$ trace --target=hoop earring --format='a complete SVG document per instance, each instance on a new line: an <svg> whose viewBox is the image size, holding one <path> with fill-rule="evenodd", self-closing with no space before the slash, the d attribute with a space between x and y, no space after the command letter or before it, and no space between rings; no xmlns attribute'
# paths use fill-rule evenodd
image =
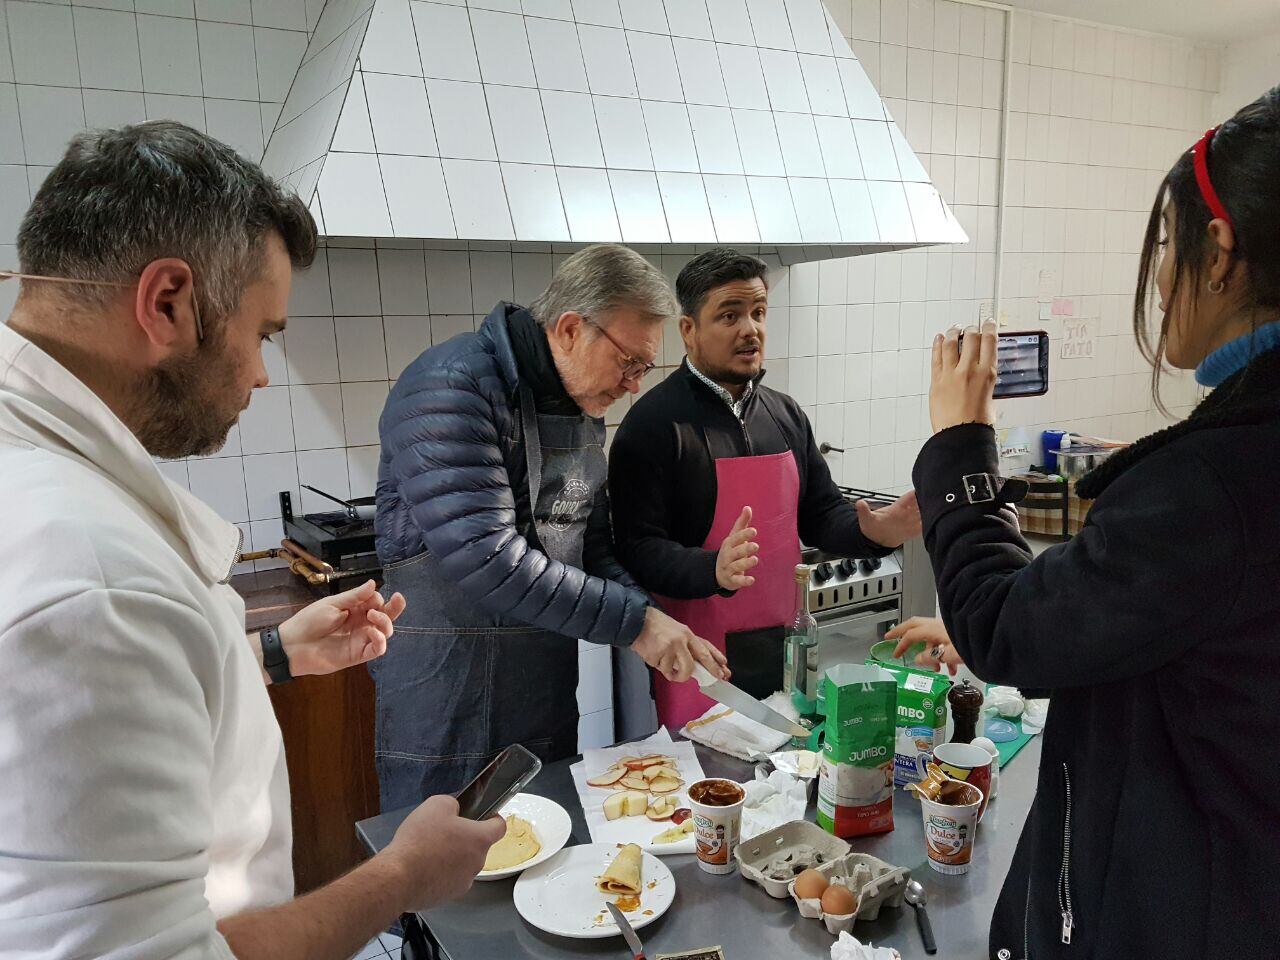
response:
<svg viewBox="0 0 1280 960"><path fill-rule="evenodd" d="M1220 294L1223 292L1225 285L1224 281L1219 280L1217 281L1210 281L1207 285L1208 291L1213 294Z"/></svg>

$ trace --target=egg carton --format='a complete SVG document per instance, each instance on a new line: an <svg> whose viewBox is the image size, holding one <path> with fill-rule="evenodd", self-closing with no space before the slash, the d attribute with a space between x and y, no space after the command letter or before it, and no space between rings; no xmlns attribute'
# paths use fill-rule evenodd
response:
<svg viewBox="0 0 1280 960"><path fill-rule="evenodd" d="M810 867L819 868L848 854L852 848L847 842L831 834L810 821L793 821L742 842L734 849L742 876L762 886L769 895L779 900L788 897L788 885L801 870ZM790 875L779 879L770 875L770 867L789 860ZM821 862L815 860L820 856Z"/></svg>
<svg viewBox="0 0 1280 960"><path fill-rule="evenodd" d="M894 866L869 854L850 852L844 856L815 868L827 878L831 884L839 884L853 891L858 904L856 913L845 915L826 914L822 909L820 898L799 898L794 891L795 880L788 882L787 889L802 916L811 919L822 919L829 933L836 937L841 932L850 932L856 920L874 921L884 906L901 907L911 871L907 868Z"/></svg>

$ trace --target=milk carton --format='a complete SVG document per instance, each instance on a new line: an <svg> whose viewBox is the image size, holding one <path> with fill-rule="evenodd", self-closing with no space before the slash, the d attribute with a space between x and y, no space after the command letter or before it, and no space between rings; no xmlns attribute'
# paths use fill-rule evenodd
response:
<svg viewBox="0 0 1280 960"><path fill-rule="evenodd" d="M925 775L925 769L934 748L944 742L948 715L947 692L952 683L941 674L885 662L868 658L868 663L874 663L892 674L898 687L896 713L895 782L899 786L920 781Z"/></svg>
<svg viewBox="0 0 1280 960"><path fill-rule="evenodd" d="M828 669L823 680L826 715L825 740L819 776L817 823L837 836L848 837L886 832L893 828L892 804L894 787L895 724L898 687L893 674L876 665L840 664Z"/></svg>

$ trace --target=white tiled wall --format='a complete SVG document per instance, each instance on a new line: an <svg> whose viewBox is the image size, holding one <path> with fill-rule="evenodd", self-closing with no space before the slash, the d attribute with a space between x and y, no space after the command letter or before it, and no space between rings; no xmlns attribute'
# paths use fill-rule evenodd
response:
<svg viewBox="0 0 1280 960"><path fill-rule="evenodd" d="M14 266L17 255L12 245L20 217L51 166L60 159L70 136L86 127L109 127L149 119L177 119L216 136L255 159L260 158L325 0L243 0L237 4L207 0L97 0L73 3L41 0L0 0L0 265ZM0 285L0 311L6 316L15 292Z"/></svg>
<svg viewBox="0 0 1280 960"><path fill-rule="evenodd" d="M829 458L838 480L885 489L904 489L917 449L927 434L927 347L934 332L973 320L994 292L1005 18L999 11L941 0L826 0L834 19L973 242L964 246L882 254L775 269L767 347L770 385L793 393L809 413L818 437L846 450ZM1010 327L1046 328L1060 343L1062 320L1039 321L1039 296L1072 298L1077 314L1093 319L1094 358L1053 361L1054 386L1046 398L1001 402L1001 426L1028 429L1052 425L1130 439L1157 425L1147 394L1147 373L1126 330L1145 209L1163 172L1208 124L1219 73L1218 52L1178 41L1020 13L1013 16L1003 294ZM163 466L167 474L209 500L260 549L280 539L277 492L288 488L308 511L326 506L298 484L309 483L340 495L373 493L378 455L376 421L390 384L423 348L475 327L499 298L526 302L546 284L561 253L547 243L540 253L394 241L332 241L309 273L296 278L289 329L267 350L272 386L258 392L223 452ZM322 5L318 0L265 0L228 5L182 0L124 0L95 6L0 0L0 265L16 263L12 237L32 192L76 128L160 116L183 118L254 153L271 124ZM600 739L608 723L601 696L608 650L593 649L583 654L584 737ZM673 278L695 247L641 248ZM1171 377L1165 386L1176 410L1186 410L1195 389ZM663 373L683 356L673 328L663 339ZM0 310L7 314L13 291L0 284ZM609 414L612 425L626 412L624 401ZM679 192L678 180L666 179L661 189ZM261 122L244 126L252 107Z"/></svg>
<svg viewBox="0 0 1280 960"><path fill-rule="evenodd" d="M1038 438L1040 428L1051 426L1131 440L1161 424L1148 395L1148 372L1128 333L1137 257L1148 209L1163 173L1210 123L1211 102L1219 77L1218 51L1181 41L1018 12L1012 15L1007 188L1002 285L1007 329L1047 329L1053 339L1052 387L1047 397L999 402L1000 423L1011 440ZM906 488L916 453L928 432L927 349L934 334L953 324L975 323L995 284L1005 15L977 6L936 0L830 0L827 5L935 183L970 236L971 244L793 266L773 306L785 305L785 324L773 323L771 356L784 356L792 392L810 412L817 436L847 451L828 456L834 473L850 483L897 490ZM1039 299L1069 298L1076 316L1089 318L1096 354L1090 359L1059 359L1063 320L1041 320ZM1164 390L1172 410L1185 413L1196 394L1188 377L1169 377Z"/></svg>

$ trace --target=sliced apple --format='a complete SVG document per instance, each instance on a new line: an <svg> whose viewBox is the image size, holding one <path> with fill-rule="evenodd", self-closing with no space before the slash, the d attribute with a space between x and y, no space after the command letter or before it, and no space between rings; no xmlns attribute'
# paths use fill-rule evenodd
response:
<svg viewBox="0 0 1280 960"><path fill-rule="evenodd" d="M691 834L695 832L696 827L692 818L685 821L682 825L683 832L687 834Z"/></svg>
<svg viewBox="0 0 1280 960"><path fill-rule="evenodd" d="M669 819L676 809L676 804L674 798L663 796L655 799L648 807L646 814L651 821L661 821Z"/></svg>
<svg viewBox="0 0 1280 960"><path fill-rule="evenodd" d="M655 767L646 768L644 772L648 776L652 770L652 775L650 778L658 776L666 776L675 779L680 779L678 771L673 765L668 764Z"/></svg>
<svg viewBox="0 0 1280 960"><path fill-rule="evenodd" d="M656 779L649 784L649 791L656 794L665 794L673 792L677 790L683 785L683 781L677 778L665 776Z"/></svg>
<svg viewBox="0 0 1280 960"><path fill-rule="evenodd" d="M655 778L664 774L666 768L659 766L650 766L638 772L644 778L646 782L650 782Z"/></svg>
<svg viewBox="0 0 1280 960"><path fill-rule="evenodd" d="M613 768L600 775L587 780L588 785L596 787L607 787L617 783L627 774L626 768Z"/></svg>
<svg viewBox="0 0 1280 960"><path fill-rule="evenodd" d="M646 793L637 791L624 794L625 801L626 816L631 817L644 815L647 809L649 799Z"/></svg>
<svg viewBox="0 0 1280 960"><path fill-rule="evenodd" d="M672 817L673 823L680 824L690 820L692 813L691 808L678 808L673 812Z"/></svg>
<svg viewBox="0 0 1280 960"><path fill-rule="evenodd" d="M675 761L671 758L663 755L654 754L639 758L629 759L625 764L629 769L636 770L642 770L654 766L672 765Z"/></svg>
<svg viewBox="0 0 1280 960"><path fill-rule="evenodd" d="M645 780L641 774L634 772L622 778L619 782L628 789L643 791L649 789L649 781Z"/></svg>
<svg viewBox="0 0 1280 960"><path fill-rule="evenodd" d="M626 800L627 794L623 793L616 793L605 799L603 806L604 812L606 819L610 821L622 818L627 815L626 810Z"/></svg>

